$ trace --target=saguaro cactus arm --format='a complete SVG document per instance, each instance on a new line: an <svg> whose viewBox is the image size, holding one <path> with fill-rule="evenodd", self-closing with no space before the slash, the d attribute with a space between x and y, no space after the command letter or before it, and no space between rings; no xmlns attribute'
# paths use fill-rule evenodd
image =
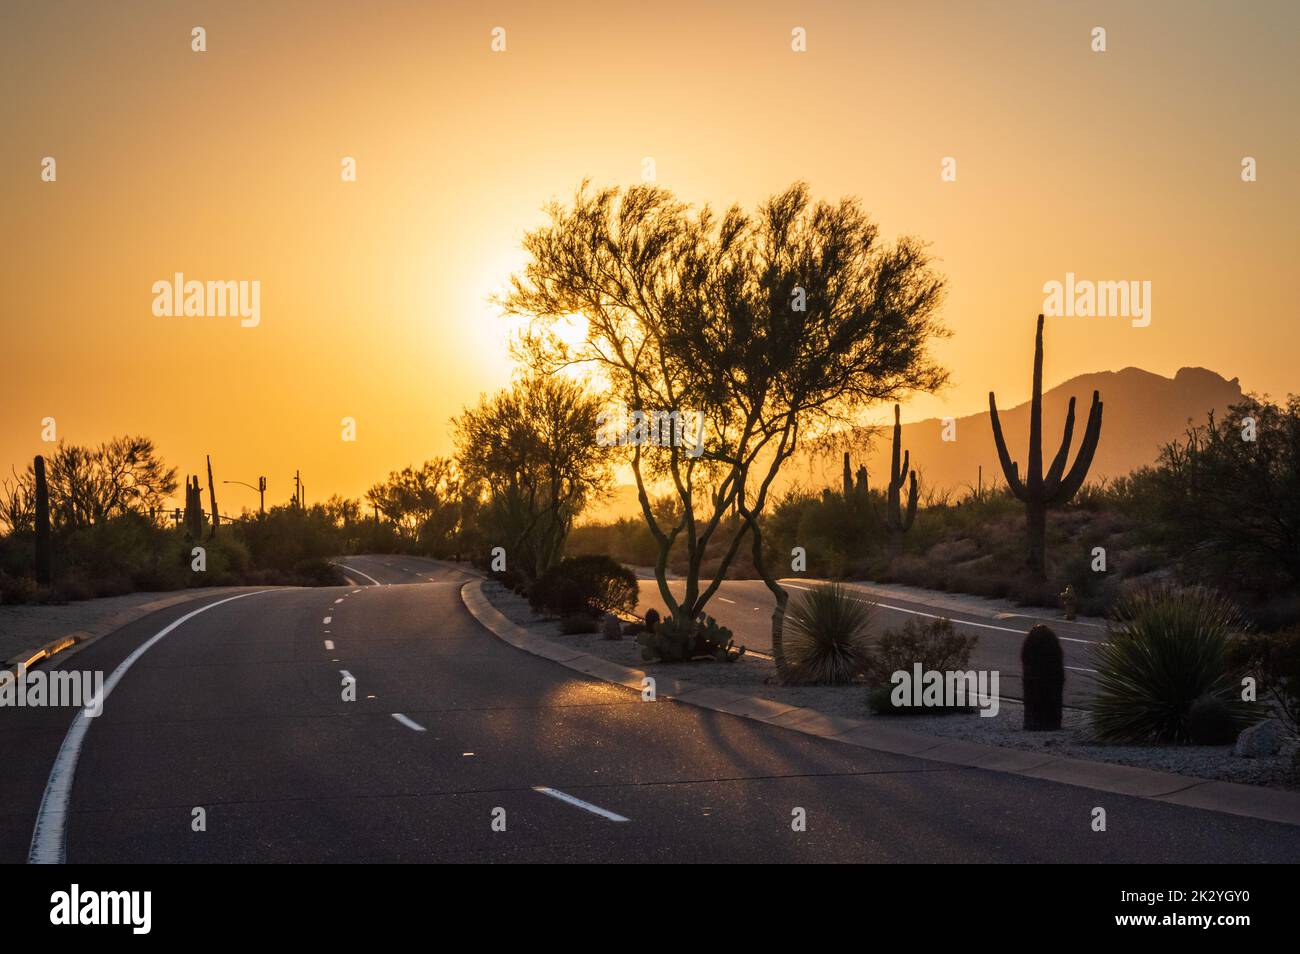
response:
<svg viewBox="0 0 1300 954"><path fill-rule="evenodd" d="M1076 399L1072 396L1069 401L1062 441L1058 452L1052 463L1044 480L1045 490L1049 496L1058 485L1067 463L1074 428Z"/></svg>
<svg viewBox="0 0 1300 954"><path fill-rule="evenodd" d="M1068 502L1080 488L1085 480L1099 442L1102 423L1103 404L1099 397L1099 392L1094 391L1087 426L1073 466L1052 495L1052 503L1059 504Z"/></svg>
<svg viewBox="0 0 1300 954"><path fill-rule="evenodd" d="M1024 484L1020 479L1017 464L1011 457L1005 441L996 405L995 394L990 390L989 397L990 415L993 434L999 459L1010 490L1019 500L1027 500L1027 492Z"/></svg>

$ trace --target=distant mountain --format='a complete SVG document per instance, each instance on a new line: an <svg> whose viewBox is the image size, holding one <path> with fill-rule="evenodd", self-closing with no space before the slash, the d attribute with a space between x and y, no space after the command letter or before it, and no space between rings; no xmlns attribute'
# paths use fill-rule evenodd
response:
<svg viewBox="0 0 1300 954"><path fill-rule="evenodd" d="M1083 433L1093 390L1099 391L1104 406L1101 438L1088 476L1089 481L1126 474L1157 459L1161 446L1183 435L1190 423L1203 423L1210 409L1220 413L1243 397L1238 378L1229 380L1205 368L1181 368L1172 379L1134 367L1115 372L1099 372L1076 376L1044 392L1044 468L1058 450L1069 397L1076 397L1076 423L1070 458L1071 464ZM934 418L903 425L903 441L925 489L961 491L977 483L982 464L984 486L1005 482L994 447L989 414L985 412L956 419L956 441L942 441L943 422ZM812 454L805 452L786 464L777 487L779 493L797 483L806 488L841 487L841 454ZM1023 471L1027 454L1030 402L1009 405L1010 393L1004 388L999 396L999 412L1008 447ZM878 488L885 484L890 462L892 427L876 428L867 451L853 451L852 468L866 462L871 486ZM634 486L619 486L610 500L587 518L601 519L639 514ZM868 436L864 429L855 436L864 441Z"/></svg>
<svg viewBox="0 0 1300 954"><path fill-rule="evenodd" d="M1181 368L1172 379L1133 367L1119 371L1081 374L1043 393L1043 452L1045 469L1059 448L1069 398L1076 397L1076 420L1070 463L1082 437L1093 390L1099 391L1104 406L1101 438L1087 479L1118 476L1155 461L1162 446L1185 433L1190 423L1203 423L1210 409L1219 413L1243 397L1238 378L1228 380L1204 368ZM927 487L959 491L978 482L981 464L985 487L995 480L1004 483L994 444L988 411L956 419L956 441L942 440L943 423L937 418L903 425L903 447L911 453L911 464ZM999 403L999 414L1009 450L1024 472L1026 465L1030 411L1029 400L1011 407L1004 388ZM892 428L877 429L873 443L865 457L872 486L882 486L889 471ZM820 459L804 463L801 474L789 474L805 486L840 486L841 463ZM854 470L862 454L854 454Z"/></svg>

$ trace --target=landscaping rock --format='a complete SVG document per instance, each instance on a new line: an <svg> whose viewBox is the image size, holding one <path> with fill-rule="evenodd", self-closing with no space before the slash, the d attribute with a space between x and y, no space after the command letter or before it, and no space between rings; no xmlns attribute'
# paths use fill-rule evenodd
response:
<svg viewBox="0 0 1300 954"><path fill-rule="evenodd" d="M1272 756L1279 751L1283 743L1283 734L1280 722L1275 719L1269 719L1243 730L1235 742L1234 753L1237 757L1256 758Z"/></svg>

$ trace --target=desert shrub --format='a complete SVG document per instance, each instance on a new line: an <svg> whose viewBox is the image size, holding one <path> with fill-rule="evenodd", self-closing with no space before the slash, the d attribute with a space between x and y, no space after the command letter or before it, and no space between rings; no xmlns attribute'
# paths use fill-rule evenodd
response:
<svg viewBox="0 0 1300 954"><path fill-rule="evenodd" d="M1240 700L1240 666L1230 657L1231 634L1243 624L1235 606L1219 593L1199 587L1181 588L1165 584L1129 593L1120 602L1106 638L1094 651L1097 693L1090 706L1093 728L1103 741L1174 744L1192 744L1191 713L1193 705L1207 695L1220 701L1233 725L1240 729L1261 717L1260 707Z"/></svg>
<svg viewBox="0 0 1300 954"><path fill-rule="evenodd" d="M616 561L603 555L586 555L564 559L549 569L533 583L529 595L530 603L535 610L564 617L580 613L598 616L604 613L631 613L637 605L639 590L634 573Z"/></svg>
<svg viewBox="0 0 1300 954"><path fill-rule="evenodd" d="M637 635L637 640L642 649L642 659L666 662L682 662L699 658L705 658L732 663L744 653L744 647L735 648L731 630L721 626L711 617L704 615L697 620L671 616L659 621L653 630L645 630Z"/></svg>
<svg viewBox="0 0 1300 954"><path fill-rule="evenodd" d="M1154 476L1154 491L1161 519L1184 558L1186 571L1223 589L1260 592L1293 590L1300 581L1300 475L1300 396L1292 396L1283 406L1249 396L1218 420L1211 413L1206 424L1189 430L1186 440L1166 446ZM1247 420L1254 439L1242 439Z"/></svg>
<svg viewBox="0 0 1300 954"><path fill-rule="evenodd" d="M871 684L876 687L888 686L894 673L900 671L912 671L915 664L920 663L923 669L944 672L968 669L970 655L979 640L977 636L958 633L949 619L935 619L924 622L909 618L900 629L890 629L877 641L867 672Z"/></svg>
<svg viewBox="0 0 1300 954"><path fill-rule="evenodd" d="M970 655L978 641L978 636L957 633L949 619L936 619L925 622L908 619L900 629L889 629L877 642L867 668L868 681L871 685L867 697L868 706L875 714L935 714L940 712L969 711L970 707L894 706L892 697L894 673L901 671L911 673L918 662L924 671L952 672L968 670Z"/></svg>
<svg viewBox="0 0 1300 954"><path fill-rule="evenodd" d="M1189 742L1194 745L1221 745L1233 743L1240 729L1238 722L1222 698L1212 695L1204 695L1193 702L1188 712L1187 729Z"/></svg>
<svg viewBox="0 0 1300 954"><path fill-rule="evenodd" d="M1234 641L1232 648L1233 662L1256 677L1261 698L1267 698L1273 705L1279 718L1293 738L1300 737L1300 627L1293 628L1270 634L1254 634Z"/></svg>
<svg viewBox="0 0 1300 954"><path fill-rule="evenodd" d="M587 634L596 632L599 628L596 619L588 613L579 613L562 618L560 624L560 630L562 634L567 635Z"/></svg>
<svg viewBox="0 0 1300 954"><path fill-rule="evenodd" d="M7 604L22 604L38 602L47 594L32 578L24 576L13 576L0 569L0 605Z"/></svg>
<svg viewBox="0 0 1300 954"><path fill-rule="evenodd" d="M785 646L789 668L785 681L796 684L824 684L839 685L851 683L865 672L870 659L869 629L872 613L872 604L854 597L842 586L835 583L816 586L800 594L793 602L787 618Z"/></svg>

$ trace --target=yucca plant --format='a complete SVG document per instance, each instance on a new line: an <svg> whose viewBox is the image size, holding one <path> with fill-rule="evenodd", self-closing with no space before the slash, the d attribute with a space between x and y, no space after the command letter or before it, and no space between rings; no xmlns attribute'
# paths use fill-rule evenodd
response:
<svg viewBox="0 0 1300 954"><path fill-rule="evenodd" d="M870 660L869 629L873 605L853 597L842 585L831 583L816 586L800 595L792 604L787 623L786 650L789 667L785 681L790 683L844 685L852 682L865 671Z"/></svg>
<svg viewBox="0 0 1300 954"><path fill-rule="evenodd" d="M1190 719L1194 703L1208 696L1221 701L1234 723L1241 729L1264 716L1260 706L1242 700L1238 668L1230 657L1232 634L1245 626L1233 603L1208 588L1162 585L1131 594L1120 601L1106 639L1094 652L1097 694L1090 707L1093 726L1098 739L1114 742L1185 744L1195 742Z"/></svg>

